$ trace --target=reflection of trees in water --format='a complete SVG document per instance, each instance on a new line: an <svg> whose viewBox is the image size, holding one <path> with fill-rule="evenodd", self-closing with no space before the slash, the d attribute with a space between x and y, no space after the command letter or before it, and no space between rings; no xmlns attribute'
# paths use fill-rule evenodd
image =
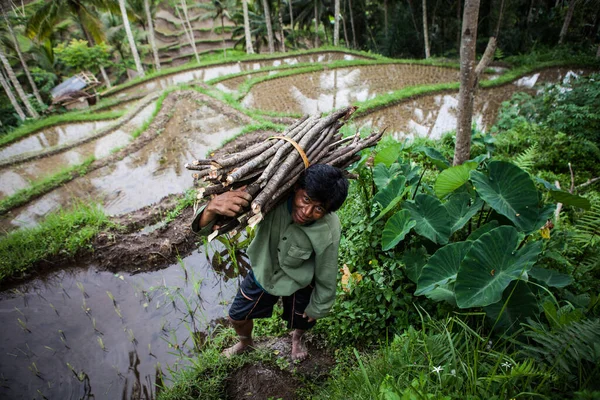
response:
<svg viewBox="0 0 600 400"><path fill-rule="evenodd" d="M237 278L240 275L245 276L251 268L246 252L240 249L235 251L235 261L230 251L228 248L221 251L215 251L210 261L213 269L221 275L224 281Z"/></svg>
<svg viewBox="0 0 600 400"><path fill-rule="evenodd" d="M156 366L156 373L154 381L150 375L144 376L144 381L143 383L138 368L140 361L137 350L129 351L129 371L133 371L133 379L131 383L131 390L129 385L130 377L125 377L125 381L123 387L122 400L154 400L157 396L160 389L163 385L162 372L160 367Z"/></svg>

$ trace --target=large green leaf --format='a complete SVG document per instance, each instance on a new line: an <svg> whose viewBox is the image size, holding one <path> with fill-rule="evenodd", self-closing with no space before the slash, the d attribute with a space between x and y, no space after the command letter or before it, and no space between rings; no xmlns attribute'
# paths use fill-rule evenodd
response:
<svg viewBox="0 0 600 400"><path fill-rule="evenodd" d="M405 176L398 176L391 181L390 181L388 185L374 196L374 200L378 202L382 207L383 209L379 215L375 220L376 221L378 220L386 214L398 204L402 200L405 189Z"/></svg>
<svg viewBox="0 0 600 400"><path fill-rule="evenodd" d="M536 298L526 282L520 280L511 282L504 292L501 301L483 308L487 315L492 321L496 322L495 329L514 331L520 327L520 322L525 322L526 318L534 318L538 316L539 312L539 306Z"/></svg>
<svg viewBox="0 0 600 400"><path fill-rule="evenodd" d="M476 190L484 201L485 201L498 213L505 216L514 223L516 227L525 232L529 233L539 228L540 220L546 209L538 207L539 201L538 193L533 182L528 174L513 164L501 161L494 161L489 163L489 176L477 171L471 171L471 178Z"/></svg>
<svg viewBox="0 0 600 400"><path fill-rule="evenodd" d="M457 242L445 246L439 249L429 260L422 270L419 278L415 295L423 295L435 300L442 298L455 304L454 293L449 293L450 289L449 285L455 281L461 263L471 246L473 242Z"/></svg>
<svg viewBox="0 0 600 400"><path fill-rule="evenodd" d="M416 224L416 221L411 218L410 213L406 210L401 210L393 215L386 223L385 227L382 234L382 247L385 252L397 245Z"/></svg>
<svg viewBox="0 0 600 400"><path fill-rule="evenodd" d="M397 164L392 164L389 168L383 164L379 164L375 166L373 173L373 179L379 191L380 190L384 189L389 183L392 180L399 174L400 170L400 165L396 163Z"/></svg>
<svg viewBox="0 0 600 400"><path fill-rule="evenodd" d="M419 194L414 201L407 201L403 203L403 208L408 210L413 218L416 222L415 231L419 234L438 244L446 244L451 233L451 227L454 222L448 213L446 209L438 199L432 196L424 194Z"/></svg>
<svg viewBox="0 0 600 400"><path fill-rule="evenodd" d="M502 293L510 282L521 277L527 277L526 272L532 267L541 251L541 241L530 243L518 250L519 234L513 226L501 226L484 234L475 241L461 264L456 279L455 289L457 304L460 308L481 307L495 303L501 299Z"/></svg>
<svg viewBox="0 0 600 400"><path fill-rule="evenodd" d="M435 149L430 147L420 146L414 150L423 154L428 157L431 162L441 170L444 170L450 167L449 161L439 151Z"/></svg>
<svg viewBox="0 0 600 400"><path fill-rule="evenodd" d="M590 201L586 198L563 191L557 190L550 190L549 192L553 199L565 205L582 208L583 209L588 210L592 207Z"/></svg>
<svg viewBox="0 0 600 400"><path fill-rule="evenodd" d="M374 163L376 166L380 164L384 164L385 166L390 167L398 158L401 152L403 147L402 143L395 142L388 145L376 154L374 159Z"/></svg>
<svg viewBox="0 0 600 400"><path fill-rule="evenodd" d="M468 236L467 240L472 241L476 240L484 234L498 227L499 226L498 221L493 220L488 223L485 224L474 231Z"/></svg>
<svg viewBox="0 0 600 400"><path fill-rule="evenodd" d="M446 169L439 174L434 185L435 192L438 198L442 198L449 194L463 185L469 180L471 171L476 169L478 164L475 162L466 162L466 163Z"/></svg>
<svg viewBox="0 0 600 400"><path fill-rule="evenodd" d="M554 287L561 288L567 286L573 282L573 278L569 275L561 273L557 271L534 267L529 272L529 276L545 284L550 287Z"/></svg>
<svg viewBox="0 0 600 400"><path fill-rule="evenodd" d="M428 254L426 250L422 245L418 247L409 247L404 253L402 257L402 261L405 265L406 274L409 279L416 284L421 273L422 269L427 262Z"/></svg>
<svg viewBox="0 0 600 400"><path fill-rule="evenodd" d="M478 197L471 205L471 198L468 193L454 193L444 204L444 205L450 216L454 221L451 228L451 232L454 233L460 229L480 210L484 202Z"/></svg>

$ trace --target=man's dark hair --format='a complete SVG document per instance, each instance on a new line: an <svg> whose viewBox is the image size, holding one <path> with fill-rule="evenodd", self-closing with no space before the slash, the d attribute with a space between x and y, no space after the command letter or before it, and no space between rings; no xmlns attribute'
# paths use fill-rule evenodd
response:
<svg viewBox="0 0 600 400"><path fill-rule="evenodd" d="M341 169L325 164L314 164L305 170L297 183L299 188L305 190L310 198L323 204L328 213L338 210L342 205L347 197L349 184Z"/></svg>

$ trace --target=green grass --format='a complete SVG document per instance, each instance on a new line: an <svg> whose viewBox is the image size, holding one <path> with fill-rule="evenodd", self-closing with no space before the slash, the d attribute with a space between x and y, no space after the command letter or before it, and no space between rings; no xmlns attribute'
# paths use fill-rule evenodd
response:
<svg viewBox="0 0 600 400"><path fill-rule="evenodd" d="M40 225L34 228L17 230L0 239L0 282L10 278L19 278L28 272L37 263L55 256L73 256L80 250L88 246L101 228L109 224L108 218L100 208L94 205L87 205L82 203L67 211L61 211L48 215Z"/></svg>
<svg viewBox="0 0 600 400"><path fill-rule="evenodd" d="M196 200L196 188L190 188L184 193L183 197L178 200L175 206L172 210L168 211L163 221L164 223L168 223L176 219L181 213L185 208L193 206Z"/></svg>
<svg viewBox="0 0 600 400"><path fill-rule="evenodd" d="M83 113L81 111L75 112L67 113L33 121L27 122L16 129L4 135L0 136L0 147L32 134L42 129L61 124L77 122L83 122L105 120L118 118L124 115L125 111L118 111L98 112L87 110Z"/></svg>
<svg viewBox="0 0 600 400"><path fill-rule="evenodd" d="M90 157L81 164L66 168L50 176L37 181L33 182L31 186L27 188L18 191L12 195L0 200L0 215L2 215L14 208L25 204L35 198L40 196L61 185L81 175L85 175L89 166L95 159L94 157Z"/></svg>

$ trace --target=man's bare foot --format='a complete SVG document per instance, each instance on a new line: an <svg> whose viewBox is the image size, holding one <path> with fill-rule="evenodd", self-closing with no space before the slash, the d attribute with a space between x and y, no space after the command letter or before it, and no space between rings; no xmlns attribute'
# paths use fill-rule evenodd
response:
<svg viewBox="0 0 600 400"><path fill-rule="evenodd" d="M230 347L223 350L222 355L226 357L227 358L229 358L234 355L238 355L251 350L253 349L253 343L246 344L241 341Z"/></svg>
<svg viewBox="0 0 600 400"><path fill-rule="evenodd" d="M292 346L291 357L293 361L301 361L305 360L308 356L308 352L306 347L302 341L302 333L297 333L295 330L292 335Z"/></svg>

